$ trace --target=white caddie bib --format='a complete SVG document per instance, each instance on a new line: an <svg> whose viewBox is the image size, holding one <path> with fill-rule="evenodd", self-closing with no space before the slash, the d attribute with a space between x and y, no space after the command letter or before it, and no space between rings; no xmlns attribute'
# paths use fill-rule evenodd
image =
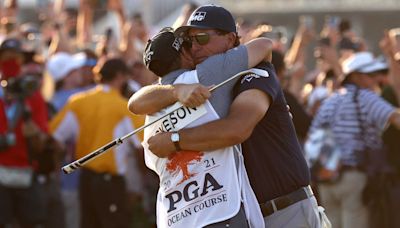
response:
<svg viewBox="0 0 400 228"><path fill-rule="evenodd" d="M176 130L189 127L194 127L220 118L208 100L205 104L195 108L182 107L144 130L144 137L145 161L147 166L158 174L160 179L160 186L157 198L157 227L176 228L201 227L229 219L238 213L242 201L248 201L249 196L243 196L244 191L250 195L253 207L259 208L254 194L249 186L248 181L243 185L243 175L243 160L239 158L240 168L236 168L235 155L238 151L233 146L213 151L182 151L171 154L168 158L159 158L149 151L147 143L148 138L160 132ZM190 71L179 76L174 83L198 83L196 71ZM181 106L181 104L177 103L153 115L146 117L146 123L150 122ZM262 225L253 227L264 227L263 221L259 220L250 224L262 222ZM242 171L238 176L238 170Z"/></svg>

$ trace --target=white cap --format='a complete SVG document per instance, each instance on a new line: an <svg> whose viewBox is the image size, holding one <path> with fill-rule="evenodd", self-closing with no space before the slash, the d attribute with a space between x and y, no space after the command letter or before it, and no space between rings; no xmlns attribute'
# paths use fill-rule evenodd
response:
<svg viewBox="0 0 400 228"><path fill-rule="evenodd" d="M46 65L46 69L56 82L57 82L63 79L73 70L81 68L85 64L86 60L86 56L81 54L71 55L62 51L51 56L48 61Z"/></svg>
<svg viewBox="0 0 400 228"><path fill-rule="evenodd" d="M354 54L345 60L342 64L342 69L344 74L347 75L353 72L367 73L371 73L389 68L385 62L375 59L372 53L368 52L360 52Z"/></svg>

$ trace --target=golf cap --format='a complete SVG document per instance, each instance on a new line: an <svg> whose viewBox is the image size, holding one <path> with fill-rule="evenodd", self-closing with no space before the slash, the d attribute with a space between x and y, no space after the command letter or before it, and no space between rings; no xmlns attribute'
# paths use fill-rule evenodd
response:
<svg viewBox="0 0 400 228"><path fill-rule="evenodd" d="M50 57L46 65L46 69L56 82L63 80L65 77L69 75L69 73L84 66L85 62L85 58L79 55L72 55L68 53L64 52L58 52Z"/></svg>
<svg viewBox="0 0 400 228"><path fill-rule="evenodd" d="M187 25L177 28L175 32L176 36L180 36L187 31L192 28L205 29L216 29L227 32L237 32L236 27L235 21L231 13L223 7L215 5L205 5L199 7L193 12L188 20Z"/></svg>
<svg viewBox="0 0 400 228"><path fill-rule="evenodd" d="M22 52L22 45L21 41L15 38L8 38L3 41L0 46L0 53L7 50L12 51L18 52Z"/></svg>
<svg viewBox="0 0 400 228"><path fill-rule="evenodd" d="M343 72L346 76L354 72L366 73L367 74L387 69L388 67L386 63L377 59L375 59L372 53L368 52L360 52L354 54L347 59L342 63L342 68Z"/></svg>
<svg viewBox="0 0 400 228"><path fill-rule="evenodd" d="M174 35L173 29L169 27L165 27L161 31L148 41L145 50L143 54L143 62L147 68L158 76L161 77L168 73L171 66L176 60L176 59L181 57L179 52L182 46L183 42L183 38L176 38Z"/></svg>

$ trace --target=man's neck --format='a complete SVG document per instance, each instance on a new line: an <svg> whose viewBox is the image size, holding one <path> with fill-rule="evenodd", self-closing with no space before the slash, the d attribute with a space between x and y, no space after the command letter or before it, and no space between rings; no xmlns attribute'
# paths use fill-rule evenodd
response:
<svg viewBox="0 0 400 228"><path fill-rule="evenodd" d="M180 70L173 71L169 73L161 78L161 83L164 84L172 84L179 75L189 70L185 69L178 69Z"/></svg>

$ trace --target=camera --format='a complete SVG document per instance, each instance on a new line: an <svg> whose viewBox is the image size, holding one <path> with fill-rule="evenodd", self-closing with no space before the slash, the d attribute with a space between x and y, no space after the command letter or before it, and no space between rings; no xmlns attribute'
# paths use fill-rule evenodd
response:
<svg viewBox="0 0 400 228"><path fill-rule="evenodd" d="M1 85L7 93L8 94L12 97L19 98L25 98L30 95L34 92L39 89L40 85L39 79L37 76L33 75L23 75L23 76L12 78L10 78L6 81L2 81Z"/></svg>
<svg viewBox="0 0 400 228"><path fill-rule="evenodd" d="M15 145L16 143L16 138L14 134L12 133L8 133L6 134L0 134L0 152L1 152L5 150L11 146Z"/></svg>

